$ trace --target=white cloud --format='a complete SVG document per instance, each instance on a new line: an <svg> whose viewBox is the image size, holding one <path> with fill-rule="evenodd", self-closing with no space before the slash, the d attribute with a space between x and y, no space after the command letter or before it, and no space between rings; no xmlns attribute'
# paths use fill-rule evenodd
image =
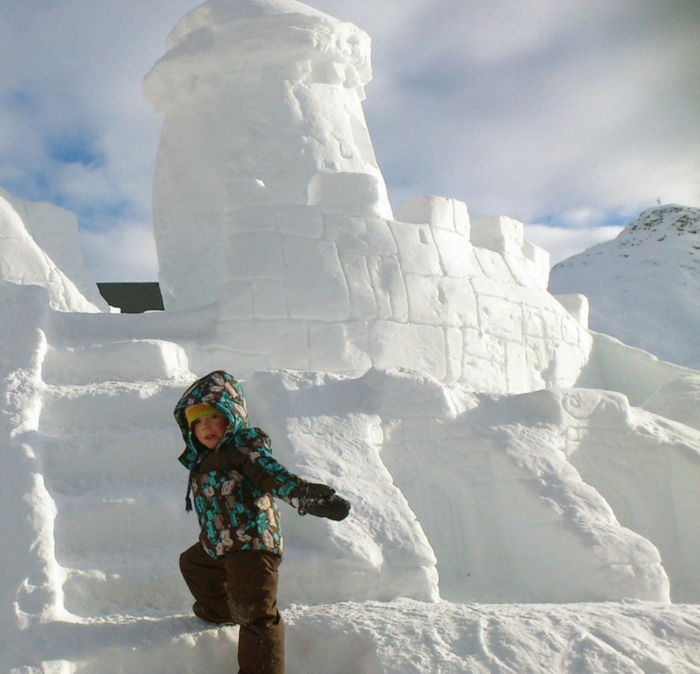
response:
<svg viewBox="0 0 700 674"><path fill-rule="evenodd" d="M525 226L525 238L532 243L550 252L550 261L552 266L560 261L577 254L597 244L614 239L624 228L620 226L609 226L589 227L578 229L568 229L543 225L533 224Z"/></svg>
<svg viewBox="0 0 700 674"><path fill-rule="evenodd" d="M122 223L104 231L82 230L80 234L82 250L86 265L91 272L94 279L99 282L136 281L157 281L158 273L155 243L150 225L141 223Z"/></svg>
<svg viewBox="0 0 700 674"><path fill-rule="evenodd" d="M700 165L696 121L700 108L695 65L700 59L700 42L695 38L700 24L700 3L693 12L687 3L620 2L614 3L505 2L481 3L467 2L435 4L453 10L424 19L421 42L405 41L393 54L393 80L376 103L370 84L368 107L380 156L391 183L428 191L463 197L477 215L504 212L529 221L573 208L597 208L635 214L656 200L700 203Z"/></svg>
<svg viewBox="0 0 700 674"><path fill-rule="evenodd" d="M365 106L378 157L394 201L422 193L442 194L466 200L473 215L506 214L525 222L545 222L592 229L595 223L609 223L612 215L632 218L657 200L700 206L700 157L697 123L700 111L697 65L700 60L700 2L629 0L579 2L494 0L390 0L377 4L375 0L311 0L312 5L342 19L355 22L373 37L373 79ZM0 185L21 197L49 200L76 210L82 226L118 226L119 222L146 222L150 216L151 183L160 122L140 93L141 79L165 50L165 37L181 16L196 6L198 0L117 0L108 4L70 0L6 3L0 25ZM99 158L94 163L67 165L53 154L57 142L73 137Z"/></svg>

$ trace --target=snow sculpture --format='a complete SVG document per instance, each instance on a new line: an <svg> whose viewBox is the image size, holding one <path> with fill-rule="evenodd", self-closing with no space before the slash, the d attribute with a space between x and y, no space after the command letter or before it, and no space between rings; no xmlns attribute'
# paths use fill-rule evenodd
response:
<svg viewBox="0 0 700 674"><path fill-rule="evenodd" d="M154 213L161 283L167 309L187 309L220 302L217 342L242 375L258 369L286 367L360 373L371 367L411 367L446 381L465 380L480 390L520 392L547 385L573 385L588 357L591 340L580 315L571 316L547 291L548 254L523 240L523 224L504 216L470 222L466 204L453 199L423 196L400 205L394 220L360 106L369 77L369 40L362 31L291 0L209 0L182 19L168 38L169 50L145 79L145 94L165 116L154 185Z"/></svg>
<svg viewBox="0 0 700 674"><path fill-rule="evenodd" d="M679 421L693 428L700 430L700 374L690 371L689 372L661 386L643 403L642 407L662 416Z"/></svg>
<svg viewBox="0 0 700 674"><path fill-rule="evenodd" d="M0 188L0 279L20 284L44 286L48 291L50 306L60 311L95 312L108 310L107 304L100 295L84 264L79 244L77 220L72 213L47 203L26 201L15 197Z"/></svg>
<svg viewBox="0 0 700 674"><path fill-rule="evenodd" d="M0 448L0 473L13 488L0 492L4 524L0 528L0 672L228 671L236 631L204 629L187 617L192 601L177 571L177 554L193 542L197 527L181 517L184 474L176 459L180 442L171 419L172 404L196 375L227 363L245 380L252 419L272 434L276 456L305 476L333 485L353 502L352 516L342 523L283 515L288 539L281 603L290 626L290 668L295 671L512 671L595 670L696 671L697 609L636 603L563 606L460 606L451 602L640 600L693 602L700 600L700 458L700 375L586 328L588 304L582 295L547 294L548 255L524 241L522 224L504 216L470 220L465 203L444 197L418 197L399 206L393 218L362 122L356 76L366 44L362 33L291 0L210 2L185 17L171 37L171 49L147 80L147 90L167 116L156 181L160 257L170 286L170 311L127 316L50 311L48 301L75 300L63 275L78 278L76 257L16 205L0 209L3 246L21 257L0 260L16 282L0 281ZM227 84L233 82L247 95L257 92L256 117L242 118ZM254 143L256 129L269 129L280 145L248 154L235 142ZM255 42L255 32L269 37L272 53ZM309 128L321 139L283 135ZM309 36L329 49L317 55ZM45 288L24 285L32 274Z"/></svg>
<svg viewBox="0 0 700 674"><path fill-rule="evenodd" d="M164 301L167 309L182 309L219 299L223 211L243 208L261 199L272 204L306 206L308 182L320 171L341 179L319 185L319 194L345 192L342 174L349 173L348 185L373 185L376 213L389 218L391 213L383 179L377 165L361 106L365 84L371 79L369 37L353 25L340 21L293 0L209 0L182 18L168 37L167 52L145 79L145 95L165 117L154 183L154 221ZM253 214L237 212L236 219L251 227Z"/></svg>

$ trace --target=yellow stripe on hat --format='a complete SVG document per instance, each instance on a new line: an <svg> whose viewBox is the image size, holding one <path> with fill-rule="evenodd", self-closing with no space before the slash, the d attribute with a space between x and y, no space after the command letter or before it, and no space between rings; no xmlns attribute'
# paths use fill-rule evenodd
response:
<svg viewBox="0 0 700 674"><path fill-rule="evenodd" d="M187 407L185 410L185 414L188 425L190 427L200 418L209 414L218 412L216 407L206 404L198 404Z"/></svg>

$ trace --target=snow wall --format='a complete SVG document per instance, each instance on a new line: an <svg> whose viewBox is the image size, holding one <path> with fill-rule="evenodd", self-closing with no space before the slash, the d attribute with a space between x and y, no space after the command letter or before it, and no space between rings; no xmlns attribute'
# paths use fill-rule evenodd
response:
<svg viewBox="0 0 700 674"><path fill-rule="evenodd" d="M216 303L219 309L216 343L241 373L280 367L360 373L370 367L410 367L447 381L468 380L478 389L522 392L546 385L573 385L586 361L592 341L585 328L546 292L549 261L548 254L523 240L523 224L504 216L470 221L466 204L449 198L421 197L400 205L394 220L360 104L370 78L368 37L360 30L296 3L207 1L181 20L168 39L168 51L145 79L144 92L164 118L154 185L154 222L165 308L180 310Z"/></svg>
<svg viewBox="0 0 700 674"><path fill-rule="evenodd" d="M283 513L288 545L282 596L286 604L409 597L426 601L441 597L456 601L575 601L631 598L696 600L699 594L697 539L700 505L693 485L700 477L698 434L629 405L621 394L583 389L556 389L511 396L478 394L413 372L371 369L360 377L290 370L258 372L245 381L252 419L272 434L276 456L304 476L332 484L353 502L353 517L341 524ZM19 500L7 491L2 502L9 522L34 522L30 529L20 525L3 528L3 549L23 550L3 578L4 607L16 623L70 615L89 620L111 615L168 615L187 611L189 600L176 566L177 553L192 541L197 524L183 513L180 498L187 475L175 460L180 442L171 415L173 403L193 376L178 341L161 337L184 329L165 313L148 317L66 314L49 310L44 290L2 284L3 308L21 313L26 336L18 346L7 335L2 345L13 366L4 376L5 396L11 403L3 419L3 473L27 495ZM119 331L141 330L141 338L121 339ZM96 420L89 434L86 419Z"/></svg>

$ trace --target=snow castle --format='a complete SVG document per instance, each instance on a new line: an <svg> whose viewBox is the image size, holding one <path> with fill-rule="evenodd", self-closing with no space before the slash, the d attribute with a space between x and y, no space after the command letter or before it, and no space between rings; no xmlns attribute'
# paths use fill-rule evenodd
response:
<svg viewBox="0 0 700 674"><path fill-rule="evenodd" d="M360 373L371 367L410 367L447 381L465 380L480 390L519 392L550 385L573 385L588 358L592 340L584 326L546 291L550 258L544 251L523 240L523 224L506 217L470 220L466 204L444 197L419 197L399 206L394 220L360 104L370 77L370 41L363 31L295 2L209 0L181 19L168 38L168 51L145 78L145 93L165 119L154 182L154 222L165 308L178 311L219 303L217 341L244 372L281 367Z"/></svg>
<svg viewBox="0 0 700 674"><path fill-rule="evenodd" d="M0 194L0 398L0 473L12 488L1 491L0 655L1 671L89 674L130 671L229 671L234 630L203 630L188 617L191 603L174 560L196 537L194 521L180 519L185 475L176 460L181 441L170 413L183 388L211 368L225 367L244 380L252 419L271 433L277 458L306 477L333 485L353 502L352 516L341 524L283 514L287 545L281 606L299 603L312 628L290 630L290 657L299 671L328 671L328 653L337 658L335 671L357 671L357 652L367 653L367 672L414 671L381 652L386 633L366 634L358 615L385 610L401 621L406 601L422 615L466 602L698 601L700 597L700 430L691 400L699 375L587 329L587 298L547 293L548 254L523 240L523 224L505 216L471 219L466 204L446 197L416 197L392 210L360 106L370 79L369 40L362 31L292 0L209 0L182 18L169 37L167 52L145 79L145 93L164 119L154 183L155 230L166 311L124 316L108 313L88 280L78 251L75 219L62 210ZM500 624L486 625L480 607L477 622L453 639L473 630L479 644L447 671L469 671L484 641L504 641ZM577 605L567 643L583 642ZM536 625L526 621L534 643L550 648ZM538 655L548 673L556 649ZM412 639L410 648L403 663L423 647ZM652 604L654 634L660 607Z"/></svg>

